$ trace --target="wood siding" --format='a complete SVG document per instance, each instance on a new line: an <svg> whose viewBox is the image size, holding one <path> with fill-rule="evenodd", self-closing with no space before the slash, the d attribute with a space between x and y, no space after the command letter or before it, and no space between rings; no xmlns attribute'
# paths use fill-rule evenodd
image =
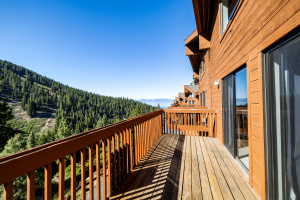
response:
<svg viewBox="0 0 300 200"><path fill-rule="evenodd" d="M299 26L300 18L300 0L240 0L236 10L226 29L222 35L220 28L220 8L219 4L215 4L213 15L211 40L210 42L211 48L205 55L205 72L199 83L200 87L198 91L202 92L206 88L206 105L209 109L213 109L217 110L217 131L216 136L221 143L223 143L222 116L222 79L243 65L247 65L248 103L248 111L249 121L248 125L249 139L249 160L250 164L249 175L249 181L251 185L262 198L265 199L265 169L264 146L263 107L262 67L262 52L271 45L275 43L294 29ZM220 86L214 86L215 80L220 80Z"/></svg>

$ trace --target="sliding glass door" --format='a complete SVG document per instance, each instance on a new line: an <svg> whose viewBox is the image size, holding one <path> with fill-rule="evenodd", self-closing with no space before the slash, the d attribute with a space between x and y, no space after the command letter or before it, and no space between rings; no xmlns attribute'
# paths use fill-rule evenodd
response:
<svg viewBox="0 0 300 200"><path fill-rule="evenodd" d="M266 53L264 74L265 78L265 103L266 107L265 112L265 118L266 158L267 168L266 172L267 176L267 194L269 199L300 199L300 36L295 36L284 43L281 44Z"/></svg>
<svg viewBox="0 0 300 200"><path fill-rule="evenodd" d="M224 79L223 80L222 85L223 83L223 128L224 144L228 150L233 156L234 154L235 145L234 136L234 112L235 114L234 108L235 110L234 101L234 77L235 76L231 75L230 76Z"/></svg>
<svg viewBox="0 0 300 200"><path fill-rule="evenodd" d="M245 67L241 69L223 79L222 83L223 85L222 93L223 103L223 133L224 145L232 155L234 157L240 162L245 170L248 171L249 167L249 159L248 136L248 117L247 94L247 70Z"/></svg>

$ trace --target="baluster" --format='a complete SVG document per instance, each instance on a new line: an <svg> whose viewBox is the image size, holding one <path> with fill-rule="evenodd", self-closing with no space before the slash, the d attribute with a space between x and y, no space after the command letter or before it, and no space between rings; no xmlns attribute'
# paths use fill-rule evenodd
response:
<svg viewBox="0 0 300 200"><path fill-rule="evenodd" d="M123 136L124 131L121 131L120 135L121 145L120 143L121 147L121 165L122 179L125 177L124 170L124 156L125 158L124 151L124 138L123 140L124 136L124 134Z"/></svg>
<svg viewBox="0 0 300 200"><path fill-rule="evenodd" d="M94 199L94 195L93 180L93 145L92 143L89 147L89 192L90 200L93 200Z"/></svg>
<svg viewBox="0 0 300 200"><path fill-rule="evenodd" d="M112 191L111 173L111 137L108 137L107 140L107 146L108 156L107 154L108 160L108 196L111 197Z"/></svg>
<svg viewBox="0 0 300 200"><path fill-rule="evenodd" d="M29 172L27 175L27 200L34 200L35 198L35 171L31 171L33 172Z"/></svg>
<svg viewBox="0 0 300 200"><path fill-rule="evenodd" d="M76 152L75 152L71 154L71 200L76 200Z"/></svg>
<svg viewBox="0 0 300 200"><path fill-rule="evenodd" d="M85 164L86 162L85 152L85 148L84 148L80 151L81 159L81 200L86 200L86 168Z"/></svg>
<svg viewBox="0 0 300 200"><path fill-rule="evenodd" d="M116 150L115 141L116 143L115 138L115 134L112 138L112 142L113 148L112 146L113 156L113 179L114 187L114 191L116 191Z"/></svg>
<svg viewBox="0 0 300 200"><path fill-rule="evenodd" d="M4 192L3 190L4 194L3 199L6 200L13 200L13 181L11 181L9 182L4 184Z"/></svg>
<svg viewBox="0 0 300 200"><path fill-rule="evenodd" d="M129 130L127 127L125 130L125 139L126 143L125 141L126 155L126 173L128 176L130 168L129 163Z"/></svg>
<svg viewBox="0 0 300 200"><path fill-rule="evenodd" d="M59 200L64 200L64 189L65 173L65 158L61 158L60 160L59 158Z"/></svg>
<svg viewBox="0 0 300 200"><path fill-rule="evenodd" d="M134 128L134 138L135 152L135 158L134 156L135 162L135 166L137 166L138 162L138 143L137 132L138 128L137 130L137 125L135 125Z"/></svg>
<svg viewBox="0 0 300 200"><path fill-rule="evenodd" d="M133 127L130 127L129 132L129 137L130 135L129 139L130 153L130 170L132 173L133 169L133 139L132 135L133 135L132 131Z"/></svg>
<svg viewBox="0 0 300 200"><path fill-rule="evenodd" d="M97 186L96 184L97 190L97 199L101 199L101 190L100 181L101 183L100 176L100 143L101 142L97 141L96 146L96 174Z"/></svg>
<svg viewBox="0 0 300 200"><path fill-rule="evenodd" d="M52 163L49 164L44 167L44 192L45 200L51 200L52 198L52 187L51 183L52 179Z"/></svg>
<svg viewBox="0 0 300 200"><path fill-rule="evenodd" d="M118 162L118 170L117 174L118 178L118 185L120 185L121 181L121 176L120 171L121 173L120 157L120 133L117 133L117 147L118 159L117 164Z"/></svg>
<svg viewBox="0 0 300 200"><path fill-rule="evenodd" d="M106 148L105 139L103 139L102 142L102 154L103 162L102 160L103 164L102 162L103 170L103 199L105 200L107 198L106 187Z"/></svg>

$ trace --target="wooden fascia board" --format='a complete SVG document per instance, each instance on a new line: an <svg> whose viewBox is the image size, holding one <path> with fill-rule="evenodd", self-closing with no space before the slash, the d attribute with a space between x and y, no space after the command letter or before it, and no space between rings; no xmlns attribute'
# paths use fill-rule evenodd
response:
<svg viewBox="0 0 300 200"><path fill-rule="evenodd" d="M193 31L188 37L188 38L185 39L185 45L189 44L191 41L195 40L198 35L198 33L197 29Z"/></svg>
<svg viewBox="0 0 300 200"><path fill-rule="evenodd" d="M203 34L199 35L199 49L201 50L205 50L210 48L210 41L207 39L205 39L207 38L201 35Z"/></svg>

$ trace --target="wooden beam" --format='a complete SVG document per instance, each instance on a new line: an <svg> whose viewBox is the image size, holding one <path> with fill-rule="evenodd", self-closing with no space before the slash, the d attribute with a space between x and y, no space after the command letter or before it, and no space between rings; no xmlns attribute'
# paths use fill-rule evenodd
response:
<svg viewBox="0 0 300 200"><path fill-rule="evenodd" d="M207 39L208 38L201 35L199 35L199 49L202 50L209 49L210 47L210 41ZM203 35L205 35L204 33Z"/></svg>

